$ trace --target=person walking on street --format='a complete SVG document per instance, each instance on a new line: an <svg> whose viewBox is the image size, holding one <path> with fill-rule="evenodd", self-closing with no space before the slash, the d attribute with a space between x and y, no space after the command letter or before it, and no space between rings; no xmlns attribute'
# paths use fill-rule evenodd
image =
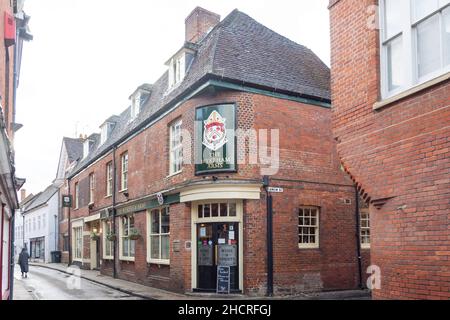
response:
<svg viewBox="0 0 450 320"><path fill-rule="evenodd" d="M29 270L29 255L26 248L23 248L22 251L19 256L19 260L18 262L20 266L21 272L23 277L27 278L27 274Z"/></svg>

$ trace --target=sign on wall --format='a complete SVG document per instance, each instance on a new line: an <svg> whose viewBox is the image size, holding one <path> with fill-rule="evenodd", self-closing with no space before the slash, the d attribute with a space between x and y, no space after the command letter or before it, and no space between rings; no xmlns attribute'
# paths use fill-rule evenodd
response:
<svg viewBox="0 0 450 320"><path fill-rule="evenodd" d="M72 196L70 195L63 195L62 198L62 207L65 208L71 208L72 206Z"/></svg>
<svg viewBox="0 0 450 320"><path fill-rule="evenodd" d="M236 144L235 140L236 118L236 108L234 104L225 104L223 105L218 105L202 107L196 109L195 135L195 164L196 174L201 174L215 172L236 172Z"/></svg>

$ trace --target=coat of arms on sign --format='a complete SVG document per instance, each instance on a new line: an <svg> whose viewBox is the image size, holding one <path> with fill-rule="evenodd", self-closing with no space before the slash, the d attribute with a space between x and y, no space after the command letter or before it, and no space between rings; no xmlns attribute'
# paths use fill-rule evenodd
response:
<svg viewBox="0 0 450 320"><path fill-rule="evenodd" d="M217 111L213 111L208 118L204 123L203 145L205 145L209 150L216 151L222 147L228 142L226 138L226 129L225 127L226 119L221 116Z"/></svg>

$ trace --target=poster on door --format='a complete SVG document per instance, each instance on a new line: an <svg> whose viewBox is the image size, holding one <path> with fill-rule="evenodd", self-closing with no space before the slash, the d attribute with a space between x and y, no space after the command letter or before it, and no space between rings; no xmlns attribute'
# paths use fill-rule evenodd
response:
<svg viewBox="0 0 450 320"><path fill-rule="evenodd" d="M218 254L218 265L222 266L226 266L233 267L237 266L237 245L219 245Z"/></svg>

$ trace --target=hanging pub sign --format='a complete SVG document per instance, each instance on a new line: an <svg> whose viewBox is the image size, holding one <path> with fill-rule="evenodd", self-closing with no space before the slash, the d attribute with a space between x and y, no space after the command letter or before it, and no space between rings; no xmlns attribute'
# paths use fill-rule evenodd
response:
<svg viewBox="0 0 450 320"><path fill-rule="evenodd" d="M236 108L234 104L217 105L202 107L196 109L195 133L195 164L196 174L201 174L215 172L236 172L236 144L235 140L236 114Z"/></svg>
<svg viewBox="0 0 450 320"><path fill-rule="evenodd" d="M72 196L70 195L63 195L62 198L62 207L65 208L71 208L72 206Z"/></svg>

